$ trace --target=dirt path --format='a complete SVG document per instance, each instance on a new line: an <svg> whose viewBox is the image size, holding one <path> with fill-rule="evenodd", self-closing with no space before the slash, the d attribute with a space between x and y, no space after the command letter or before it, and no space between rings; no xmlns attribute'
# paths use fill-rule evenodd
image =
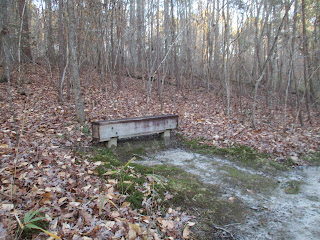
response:
<svg viewBox="0 0 320 240"><path fill-rule="evenodd" d="M265 172L243 167L227 160L214 157L210 157L186 151L182 149L169 149L145 158L139 162L146 165L152 165L163 164L176 166L196 176L204 183L219 186L221 190L220 198L229 200L230 203L235 204L239 203L244 204L246 208L250 210L242 222L227 224L222 227L232 234L235 239L308 239L308 240L319 239L320 233L320 167L302 167L284 172Z"/></svg>

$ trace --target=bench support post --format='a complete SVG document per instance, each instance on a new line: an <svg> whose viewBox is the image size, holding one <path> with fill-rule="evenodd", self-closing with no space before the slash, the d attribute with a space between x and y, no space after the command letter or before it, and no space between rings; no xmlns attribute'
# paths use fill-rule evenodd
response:
<svg viewBox="0 0 320 240"><path fill-rule="evenodd" d="M111 138L108 142L107 146L108 148L117 147L117 138Z"/></svg>
<svg viewBox="0 0 320 240"><path fill-rule="evenodd" d="M170 143L170 130L166 130L162 133L161 134L162 139L163 138L165 146L168 146Z"/></svg>

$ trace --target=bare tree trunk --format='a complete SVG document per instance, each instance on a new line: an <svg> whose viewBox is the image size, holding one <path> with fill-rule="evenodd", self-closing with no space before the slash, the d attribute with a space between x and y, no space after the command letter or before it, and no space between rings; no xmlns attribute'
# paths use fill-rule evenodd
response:
<svg viewBox="0 0 320 240"><path fill-rule="evenodd" d="M228 120L230 120L230 88L229 67L229 60L230 62L229 55L229 50L230 46L229 41L229 2L227 2L226 5L226 9L227 12L226 15L223 9L224 29L224 38L223 47L224 45L223 52L223 60L224 78L226 90L227 103L226 110ZM224 0L223 1L223 6L224 4Z"/></svg>
<svg viewBox="0 0 320 240"><path fill-rule="evenodd" d="M47 0L45 1L46 5L46 12L47 38L47 56L52 67L55 63L54 60L55 55L54 44L53 32L52 25L52 4L51 0ZM60 12L59 14L59 22L60 20Z"/></svg>
<svg viewBox="0 0 320 240"><path fill-rule="evenodd" d="M256 112L256 107L258 91L259 86L265 74L267 65L272 57L272 56L274 53L275 47L278 41L278 39L284 23L284 21L290 10L293 3L293 0L286 9L286 11L283 18L282 19L278 28L272 45L270 51L269 49L268 54L266 60L265 60L262 68L261 69L259 77L256 79L254 87L254 92L252 108L252 127L255 128L256 128L255 116Z"/></svg>
<svg viewBox="0 0 320 240"><path fill-rule="evenodd" d="M3 54L4 54L4 71L2 76L1 77L0 82L4 82L7 81L10 90L10 65L9 46L9 33L8 18L7 13L8 9L8 5L7 0L2 0L0 1L1 5L0 4L1 9L0 12L2 16L2 20L1 18L2 23L0 26L1 40L0 42Z"/></svg>
<svg viewBox="0 0 320 240"><path fill-rule="evenodd" d="M20 59L24 62L30 62L32 61L32 57L30 45L30 35L29 31L28 12L28 4L27 0L19 0L19 7L20 19L20 23L22 23L21 42L22 55L22 59Z"/></svg>
<svg viewBox="0 0 320 240"><path fill-rule="evenodd" d="M69 48L70 54L69 53L70 62L70 71L73 84L73 88L75 101L76 115L77 119L80 123L84 123L85 120L84 105L81 92L81 88L79 74L79 70L77 56L77 47L75 30L76 28L74 10L74 0L68 0L68 4L69 24Z"/></svg>
<svg viewBox="0 0 320 240"><path fill-rule="evenodd" d="M302 6L301 10L302 12L302 21L303 41L303 63L304 67L303 72L304 82L306 101L306 107L308 114L308 120L311 125L312 123L311 119L310 106L310 93L309 89L310 85L309 74L309 64L308 60L309 56L308 49L308 41L306 29L305 9L305 4L306 6L305 0L302 0L301 2Z"/></svg>
<svg viewBox="0 0 320 240"><path fill-rule="evenodd" d="M176 79L175 83L178 88L180 87L179 76L178 78L177 60L177 49L176 44L173 43L175 42L175 40L176 26L174 14L174 7L173 0L171 0L171 44L173 44L175 45L173 45L172 58L170 59L173 59L172 69L171 73L173 77L174 75Z"/></svg>
<svg viewBox="0 0 320 240"><path fill-rule="evenodd" d="M141 76L143 75L142 71L143 67L143 55L142 51L143 47L143 41L142 39L144 35L143 32L143 23L144 25L143 15L144 11L143 10L144 6L143 5L143 0L137 0L137 24L137 56L138 64L137 62L138 70L137 68L139 76Z"/></svg>
<svg viewBox="0 0 320 240"><path fill-rule="evenodd" d="M7 13L8 9L8 4L7 0L0 0L0 12L2 16L0 20L1 22L2 20L2 25L0 25L0 32L2 47L4 54L4 77L7 82L7 88L10 106L10 110L13 118L15 131L17 134L17 144L19 141L19 132L17 128L16 119L15 109L14 106L11 91L11 83L10 62L10 55L9 50L10 52L9 37L9 32L8 17Z"/></svg>
<svg viewBox="0 0 320 240"><path fill-rule="evenodd" d="M64 69L65 67L65 44L64 33L63 14L63 0L59 0L59 66L58 64L59 70L60 87L59 92L59 101L63 103L63 84L65 73ZM69 78L67 79L68 83L66 84L69 84ZM69 96L70 98L70 93Z"/></svg>
<svg viewBox="0 0 320 240"><path fill-rule="evenodd" d="M136 54L137 56L136 45L136 40L135 36L136 36L135 32L136 24L136 11L135 9L136 5L136 1L134 0L130 0L130 46L129 44L131 61L130 67L131 69L131 75L132 73L134 77L138 74L136 73L137 69L137 59Z"/></svg>
<svg viewBox="0 0 320 240"><path fill-rule="evenodd" d="M26 24L24 24L24 20L29 20L24 18L25 15L27 6L26 7L27 3L25 0L23 1L19 1L19 4L23 4L23 6L19 6L20 14L20 26L18 42L18 91L24 92L21 89L21 85L22 87L24 82L23 80L21 75L22 75L21 71L22 59L22 54L24 50L23 45L23 31L24 27L22 27Z"/></svg>
<svg viewBox="0 0 320 240"><path fill-rule="evenodd" d="M215 9L216 7L216 16L215 23L216 25L214 29L214 52L213 67L214 77L213 81L219 82L220 81L219 68L219 64L220 60L219 51L220 47L219 38L220 35L218 23L219 23L220 13L220 2L219 0L215 0L216 4ZM214 83L213 84L214 86Z"/></svg>
<svg viewBox="0 0 320 240"><path fill-rule="evenodd" d="M284 112L283 126L283 130L285 133L287 126L287 103L288 95L289 93L292 80L294 77L294 60L295 50L296 30L297 15L298 7L298 0L295 0L294 9L293 23L292 30L292 36L290 48L289 60L290 60L288 76L288 81L285 95Z"/></svg>

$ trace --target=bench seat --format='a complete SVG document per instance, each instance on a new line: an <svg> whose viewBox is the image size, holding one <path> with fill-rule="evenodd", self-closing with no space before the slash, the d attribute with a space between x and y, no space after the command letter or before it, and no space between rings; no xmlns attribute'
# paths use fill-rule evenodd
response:
<svg viewBox="0 0 320 240"><path fill-rule="evenodd" d="M152 116L129 118L92 122L92 132L93 140L97 142L104 142L108 141L108 147L117 146L117 139L129 138L144 135L148 135L157 133L161 133L165 139L166 142L170 137L170 130L176 129L178 126L178 115L161 115L157 116Z"/></svg>

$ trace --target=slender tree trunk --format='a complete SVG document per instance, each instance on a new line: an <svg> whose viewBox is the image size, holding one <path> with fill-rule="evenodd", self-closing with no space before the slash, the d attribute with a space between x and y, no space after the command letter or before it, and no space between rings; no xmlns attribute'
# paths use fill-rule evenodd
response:
<svg viewBox="0 0 320 240"><path fill-rule="evenodd" d="M51 0L47 0L45 1L46 5L46 12L47 38L47 56L52 66L54 65L54 58L55 56L53 32L52 23L52 4ZM59 22L60 20L60 12L59 14Z"/></svg>
<svg viewBox="0 0 320 240"><path fill-rule="evenodd" d="M134 0L130 0L130 55L131 65L130 63L131 75L132 73L135 78L137 74L136 72L137 70L137 59L136 54L137 56L136 45L136 40L135 36L136 36L135 32L136 24L136 11L135 9L136 5L136 1Z"/></svg>
<svg viewBox="0 0 320 240"><path fill-rule="evenodd" d="M292 37L290 47L289 61L290 60L288 76L288 81L285 96L284 116L283 123L283 130L285 133L287 126L287 106L288 96L290 89L290 87L294 77L294 62L295 50L296 30L297 15L298 7L298 0L295 0L294 7L293 25L292 28Z"/></svg>
<svg viewBox="0 0 320 240"><path fill-rule="evenodd" d="M256 108L258 92L258 89L261 82L262 81L265 74L267 65L271 59L274 53L275 47L278 41L278 39L284 23L284 21L287 15L288 14L293 3L292 1L287 8L283 18L282 19L276 33L273 43L271 47L268 51L267 57L261 69L261 71L259 77L256 79L254 87L254 92L252 108L252 116L251 114L252 126L254 128L256 128L255 116L256 112Z"/></svg>
<svg viewBox="0 0 320 240"><path fill-rule="evenodd" d="M220 46L219 38L220 34L219 28L218 23L219 25L220 11L220 2L219 0L215 0L216 4L215 9L216 7L216 16L215 23L216 25L214 29L214 47L213 66L213 73L214 71L213 81L220 82L219 66L220 58L219 52ZM215 85L214 83L211 84Z"/></svg>
<svg viewBox="0 0 320 240"><path fill-rule="evenodd" d="M175 42L176 25L175 21L174 12L174 7L173 0L171 0L171 44L173 44L173 51L171 52L172 56L171 58L173 61L173 62L171 70L172 78L174 75L176 79L175 83L177 88L178 87L179 89L179 82L178 75L177 70L178 72L177 65L177 53L176 55L177 48Z"/></svg>
<svg viewBox="0 0 320 240"><path fill-rule="evenodd" d="M2 47L4 54L4 77L7 82L7 88L10 106L10 110L13 118L15 131L17 134L17 144L19 141L19 132L17 127L15 109L13 102L11 91L11 83L10 62L10 53L9 34L8 13L7 15L8 8L8 4L7 0L0 0L0 12L2 16L0 20L1 22L2 20L2 25L0 25L0 32Z"/></svg>
<svg viewBox="0 0 320 240"><path fill-rule="evenodd" d="M122 4L120 0L117 4L118 4L117 9L117 54L116 59L117 57L117 64L116 62L117 68L117 90L120 90L121 88L122 62L122 58L123 50L122 45L123 47L122 34L122 14L121 16L122 10Z"/></svg>
<svg viewBox="0 0 320 240"><path fill-rule="evenodd" d="M24 6L19 6L20 14L20 27L18 41L18 91L24 92L21 90L21 86L22 88L24 82L22 76L21 68L23 60L22 62L24 49L23 51L23 36L24 22L25 18L24 18L26 11L27 5L26 7L27 3L26 1L19 1L19 5L20 4Z"/></svg>
<svg viewBox="0 0 320 240"><path fill-rule="evenodd" d="M302 22L303 42L303 63L304 67L303 72L304 82L306 102L306 107L308 114L308 120L310 124L312 123L311 119L310 106L310 93L309 88L310 90L309 70L309 64L308 60L309 56L308 47L308 40L306 28L305 9L306 5L305 0L303 0L301 1L302 7L301 5L302 17Z"/></svg>
<svg viewBox="0 0 320 240"><path fill-rule="evenodd" d="M223 53L223 59L224 79L225 83L226 91L227 102L226 111L228 119L229 121L230 117L230 88L229 67L229 63L230 59L229 58L229 32L229 2L227 2L226 5L226 15L223 9L224 29L224 40L223 44L224 48ZM223 4L224 6L224 2L223 0Z"/></svg>
<svg viewBox="0 0 320 240"><path fill-rule="evenodd" d="M73 88L75 101L76 115L77 119L80 123L84 123L85 120L84 105L81 92L81 88L79 74L79 70L77 56L77 50L76 35L75 31L76 27L74 9L74 0L68 0L68 4L69 24L69 47L70 55L69 53L70 63L70 71L73 84Z"/></svg>
<svg viewBox="0 0 320 240"><path fill-rule="evenodd" d="M21 42L22 56L21 60L24 62L31 62L32 60L32 56L30 44L30 34L29 30L28 13L28 4L27 0L19 0L19 7L20 19L20 23L22 23Z"/></svg>
<svg viewBox="0 0 320 240"><path fill-rule="evenodd" d="M63 0L59 0L59 66L58 64L59 70L60 87L59 92L59 99L63 104L63 83L65 74L62 74L66 71L64 71L65 65L65 44L64 33L63 14ZM67 84L68 86L69 84L69 79L68 77ZM70 99L70 94L68 96Z"/></svg>
<svg viewBox="0 0 320 240"><path fill-rule="evenodd" d="M142 47L143 40L142 42L143 34L143 6L143 1L141 0L137 0L137 20L136 18L137 24L137 62L138 60L137 67L138 65L137 69L139 76L141 76L143 75L142 70L142 60L143 62L142 55L142 51L143 45Z"/></svg>
<svg viewBox="0 0 320 240"><path fill-rule="evenodd" d="M1 42L1 47L3 51L4 57L4 71L2 76L1 77L0 82L3 81L7 81L10 90L10 65L9 46L9 34L8 17L7 13L8 9L8 5L7 0L2 0L0 1L0 5L1 9L0 12L2 16L2 20L1 18L2 23L0 26L1 39L0 44Z"/></svg>

